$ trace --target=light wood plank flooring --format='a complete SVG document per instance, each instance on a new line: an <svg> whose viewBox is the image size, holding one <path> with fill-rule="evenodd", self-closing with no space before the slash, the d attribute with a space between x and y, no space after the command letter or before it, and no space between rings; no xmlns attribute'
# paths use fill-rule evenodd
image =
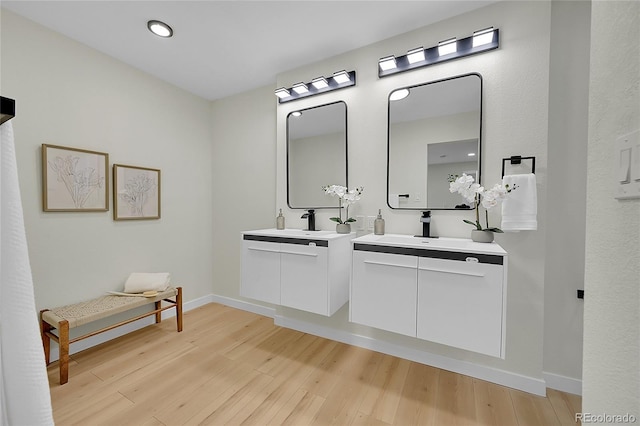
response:
<svg viewBox="0 0 640 426"><path fill-rule="evenodd" d="M49 367L49 378L56 425L330 425L575 425L573 414L580 411L581 397L551 390L546 399L480 380L288 329L275 326L272 319L217 304L210 304L184 314L184 332L176 333L174 320L167 320L71 356L69 382L60 387L56 362Z"/></svg>

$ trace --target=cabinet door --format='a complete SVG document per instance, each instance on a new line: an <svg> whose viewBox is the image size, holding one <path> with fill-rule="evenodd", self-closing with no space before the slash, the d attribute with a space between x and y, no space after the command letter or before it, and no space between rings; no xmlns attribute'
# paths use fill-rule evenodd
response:
<svg viewBox="0 0 640 426"><path fill-rule="evenodd" d="M503 358L502 348L503 328L503 266L460 261L426 258L420 258L418 276L418 304L417 337L455 347Z"/></svg>
<svg viewBox="0 0 640 426"><path fill-rule="evenodd" d="M281 244L281 305L328 316L328 263L327 256L328 248L311 245Z"/></svg>
<svg viewBox="0 0 640 426"><path fill-rule="evenodd" d="M276 304L280 304L280 243L267 242L247 240L243 240L242 249L242 257L241 280L240 294L245 297Z"/></svg>
<svg viewBox="0 0 640 426"><path fill-rule="evenodd" d="M350 306L350 321L414 337L416 336L417 261L417 257L354 250L353 255L353 261Z"/></svg>

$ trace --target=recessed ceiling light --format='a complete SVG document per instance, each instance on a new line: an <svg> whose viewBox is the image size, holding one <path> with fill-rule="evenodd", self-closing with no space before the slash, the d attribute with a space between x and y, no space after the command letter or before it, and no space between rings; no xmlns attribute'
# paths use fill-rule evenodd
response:
<svg viewBox="0 0 640 426"><path fill-rule="evenodd" d="M173 31L171 27L165 23L157 20L150 20L147 24L148 29L153 33L158 36L165 38L172 37Z"/></svg>

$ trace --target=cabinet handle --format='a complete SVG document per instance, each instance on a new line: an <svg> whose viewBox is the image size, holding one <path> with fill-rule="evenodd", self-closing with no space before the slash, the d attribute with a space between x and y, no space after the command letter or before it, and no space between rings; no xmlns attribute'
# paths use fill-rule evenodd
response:
<svg viewBox="0 0 640 426"><path fill-rule="evenodd" d="M483 277L487 274L482 273L478 273L462 271L455 271L442 269L434 268L430 268L418 267L419 270L435 272L447 273L452 274L470 276L479 277Z"/></svg>
<svg viewBox="0 0 640 426"><path fill-rule="evenodd" d="M365 264L369 264L385 266L395 267L404 268L413 269L417 268L415 266L411 266L395 264L382 262L370 261L365 260L364 262Z"/></svg>
<svg viewBox="0 0 640 426"><path fill-rule="evenodd" d="M281 253L280 252L279 250L267 249L251 247L248 247L248 250L266 252L277 253Z"/></svg>
<svg viewBox="0 0 640 426"><path fill-rule="evenodd" d="M287 254L304 256L313 257L318 257L318 254L314 253L293 252L289 251L280 251L280 253Z"/></svg>

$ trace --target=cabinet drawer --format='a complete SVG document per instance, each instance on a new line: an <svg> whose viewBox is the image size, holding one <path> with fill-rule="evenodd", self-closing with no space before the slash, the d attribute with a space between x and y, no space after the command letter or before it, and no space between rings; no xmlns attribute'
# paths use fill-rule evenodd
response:
<svg viewBox="0 0 640 426"><path fill-rule="evenodd" d="M353 264L350 305L350 321L414 337L416 332L417 257L361 251L353 251Z"/></svg>
<svg viewBox="0 0 640 426"><path fill-rule="evenodd" d="M420 258L418 269L418 294L417 337L423 339L502 358L503 322L504 309L503 302L503 266L470 262L425 258Z"/></svg>

